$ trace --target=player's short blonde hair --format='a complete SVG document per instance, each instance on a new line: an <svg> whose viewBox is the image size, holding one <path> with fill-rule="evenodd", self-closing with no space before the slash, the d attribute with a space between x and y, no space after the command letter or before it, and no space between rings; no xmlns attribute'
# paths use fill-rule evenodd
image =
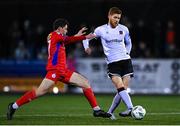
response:
<svg viewBox="0 0 180 126"><path fill-rule="evenodd" d="M111 7L109 10L108 15L118 14L122 14L122 11L117 7Z"/></svg>

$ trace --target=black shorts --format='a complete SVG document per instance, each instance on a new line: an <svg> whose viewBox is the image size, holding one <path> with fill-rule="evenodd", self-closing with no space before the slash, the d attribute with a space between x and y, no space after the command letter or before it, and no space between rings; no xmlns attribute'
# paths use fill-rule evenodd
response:
<svg viewBox="0 0 180 126"><path fill-rule="evenodd" d="M107 73L110 78L114 75L120 76L121 77L129 75L132 77L133 77L133 68L132 64L131 59L126 59L128 60L122 60L115 62L110 63L108 64Z"/></svg>

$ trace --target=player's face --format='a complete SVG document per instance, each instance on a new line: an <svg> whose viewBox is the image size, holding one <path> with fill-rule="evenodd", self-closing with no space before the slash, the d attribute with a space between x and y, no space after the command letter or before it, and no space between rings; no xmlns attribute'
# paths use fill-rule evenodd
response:
<svg viewBox="0 0 180 126"><path fill-rule="evenodd" d="M63 34L66 35L68 31L68 25L65 25L62 29Z"/></svg>
<svg viewBox="0 0 180 126"><path fill-rule="evenodd" d="M110 25L111 25L111 27L115 28L119 23L121 16L121 14L113 14L108 16Z"/></svg>

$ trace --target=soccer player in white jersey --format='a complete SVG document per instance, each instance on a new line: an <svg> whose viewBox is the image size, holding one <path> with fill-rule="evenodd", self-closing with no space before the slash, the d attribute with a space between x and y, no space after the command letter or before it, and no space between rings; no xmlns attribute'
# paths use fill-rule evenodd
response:
<svg viewBox="0 0 180 126"><path fill-rule="evenodd" d="M119 113L119 115L124 117L129 116L133 107L133 105L131 101L131 99L127 91L128 85L130 80L133 75L133 69L130 54L131 49L132 45L131 43L131 39L129 35L129 31L127 27L119 23L122 13L120 9L116 7L112 7L109 11L108 16L108 24L103 25L96 28L94 32L96 36L96 37L100 37L106 59L108 66L107 74L108 74L117 90L117 92L108 111L111 115L111 119L116 119L113 113L122 100L125 104L127 108L127 110L123 112ZM89 40L87 39L83 41L83 45L85 49L86 53L90 54L91 53L91 49L89 47Z"/></svg>

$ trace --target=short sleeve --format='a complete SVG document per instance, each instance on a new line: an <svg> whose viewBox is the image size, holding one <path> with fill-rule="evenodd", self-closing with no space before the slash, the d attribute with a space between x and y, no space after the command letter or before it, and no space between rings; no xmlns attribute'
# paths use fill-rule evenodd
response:
<svg viewBox="0 0 180 126"><path fill-rule="evenodd" d="M100 27L97 27L94 32L94 34L97 36L95 37L100 37L101 35L101 31Z"/></svg>

